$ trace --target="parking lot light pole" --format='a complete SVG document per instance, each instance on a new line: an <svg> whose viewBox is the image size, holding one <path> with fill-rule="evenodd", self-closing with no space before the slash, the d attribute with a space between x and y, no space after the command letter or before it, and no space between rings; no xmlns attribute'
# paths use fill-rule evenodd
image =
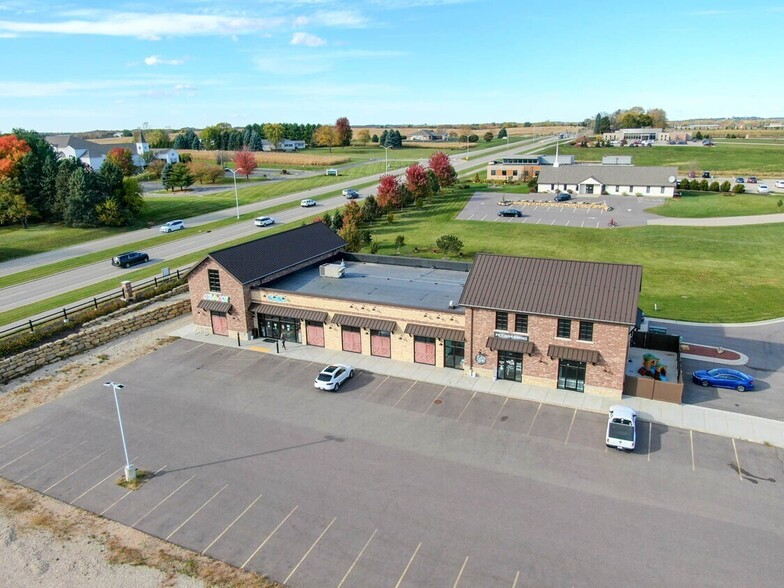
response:
<svg viewBox="0 0 784 588"><path fill-rule="evenodd" d="M507 143L507 147L506 149L508 152L509 148L509 138L508 134L505 138Z"/></svg>
<svg viewBox="0 0 784 588"><path fill-rule="evenodd" d="M388 149L392 148L391 147L391 145L389 146L383 146L382 144L382 146L385 150L385 170L388 170L389 166L388 161Z"/></svg>
<svg viewBox="0 0 784 588"><path fill-rule="evenodd" d="M240 215L239 210L238 197L236 177L236 170L225 167L224 171L232 173L234 182L235 201L236 211L236 217L239 221Z"/></svg>
<svg viewBox="0 0 784 588"><path fill-rule="evenodd" d="M124 470L126 481L130 482L136 480L136 469L134 465L130 463L125 436L117 391L123 389L125 385L111 381L104 383L104 386L112 388L116 405L123 447L126 463Z"/></svg>

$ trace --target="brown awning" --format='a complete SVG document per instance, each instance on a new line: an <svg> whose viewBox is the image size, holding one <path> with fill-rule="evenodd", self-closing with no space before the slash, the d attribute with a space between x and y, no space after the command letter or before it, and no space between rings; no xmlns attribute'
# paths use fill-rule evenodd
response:
<svg viewBox="0 0 784 588"><path fill-rule="evenodd" d="M561 346L553 345L549 345L547 355L552 358L571 360L595 364L599 362L601 356L598 351Z"/></svg>
<svg viewBox="0 0 784 588"><path fill-rule="evenodd" d="M465 334L463 330L451 329L433 326L412 323L408 323L403 332L410 335L434 338L445 340L460 341L465 341Z"/></svg>
<svg viewBox="0 0 784 588"><path fill-rule="evenodd" d="M231 303L218 301L214 300L203 300L198 303L197 307L204 310L208 311L221 312L228 312L232 307Z"/></svg>
<svg viewBox="0 0 784 588"><path fill-rule="evenodd" d="M525 340L496 337L490 337L487 339L486 346L492 350L500 350L527 354L531 354L534 352L535 346L533 342Z"/></svg>
<svg viewBox="0 0 784 588"><path fill-rule="evenodd" d="M255 303L250 306L250 311L262 314L318 322L326 322L328 316L326 312L308 309L290 307L284 306Z"/></svg>
<svg viewBox="0 0 784 588"><path fill-rule="evenodd" d="M332 320L333 323L343 326L356 327L382 331L394 331L397 322L368 317L364 317L352 315L335 314Z"/></svg>

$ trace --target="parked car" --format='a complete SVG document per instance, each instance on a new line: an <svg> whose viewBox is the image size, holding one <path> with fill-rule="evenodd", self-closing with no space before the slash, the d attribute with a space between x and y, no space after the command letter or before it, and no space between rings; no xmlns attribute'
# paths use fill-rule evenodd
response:
<svg viewBox="0 0 784 588"><path fill-rule="evenodd" d="M302 207L309 207L316 206L317 204L315 200L311 199L305 199L301 200L300 205Z"/></svg>
<svg viewBox="0 0 784 588"><path fill-rule="evenodd" d="M115 266L125 268L135 265L147 262L149 261L149 257L146 253L133 251L135 252L126 252L112 258L111 263Z"/></svg>
<svg viewBox="0 0 784 588"><path fill-rule="evenodd" d="M558 202L571 200L572 197L570 193L565 192L561 192L555 196L554 201Z"/></svg>
<svg viewBox="0 0 784 588"><path fill-rule="evenodd" d="M185 228L184 221L182 220L173 220L175 221L170 221L161 226L159 230L163 233L167 233L183 229Z"/></svg>
<svg viewBox="0 0 784 588"><path fill-rule="evenodd" d="M315 388L328 391L338 391L342 383L353 377L354 373L352 366L345 364L336 364L325 367L317 376L314 383Z"/></svg>
<svg viewBox="0 0 784 588"><path fill-rule="evenodd" d="M254 221L255 226L259 227L263 227L275 224L275 219L271 217L267 216L260 216L262 217L257 217Z"/></svg>
<svg viewBox="0 0 784 588"><path fill-rule="evenodd" d="M359 194L357 190L346 188L348 189L343 189L342 193L345 198L350 199L354 199L359 198Z"/></svg>
<svg viewBox="0 0 784 588"><path fill-rule="evenodd" d="M735 179L735 183L740 184L741 184L745 183L745 179L742 177L736 177Z"/></svg>
<svg viewBox="0 0 784 588"><path fill-rule="evenodd" d="M632 409L622 405L614 405L609 408L608 422L606 436L606 445L620 450L633 451L636 445L636 425L637 413Z"/></svg>
<svg viewBox="0 0 784 588"><path fill-rule="evenodd" d="M749 183L756 184L758 180L757 179L756 177L752 176L751 176L747 179L747 183Z"/></svg>
<svg viewBox="0 0 784 588"><path fill-rule="evenodd" d="M702 176L702 178L709 179L711 178L711 172L709 171L703 171Z"/></svg>
<svg viewBox="0 0 784 588"><path fill-rule="evenodd" d="M692 378L694 382L704 387L710 386L733 389L741 392L754 389L755 383L752 377L740 371L728 368L716 368L708 370L699 370L694 372Z"/></svg>
<svg viewBox="0 0 784 588"><path fill-rule="evenodd" d="M764 184L759 184L757 188L757 192L761 194L769 194L770 190L768 186Z"/></svg>
<svg viewBox="0 0 784 588"><path fill-rule="evenodd" d="M497 216L502 217L522 217L523 213L520 210L512 208L504 209L498 211Z"/></svg>
<svg viewBox="0 0 784 588"><path fill-rule="evenodd" d="M775 182L775 187L778 188L783 188L784 190L784 180L779 180Z"/></svg>

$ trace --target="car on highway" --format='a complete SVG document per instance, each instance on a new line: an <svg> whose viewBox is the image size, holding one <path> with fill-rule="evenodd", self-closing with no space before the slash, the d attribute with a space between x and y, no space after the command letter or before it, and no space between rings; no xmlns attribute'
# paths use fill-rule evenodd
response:
<svg viewBox="0 0 784 588"><path fill-rule="evenodd" d="M354 199L359 198L360 195L358 191L354 189L347 188L342 190L342 194L345 198L350 199Z"/></svg>
<svg viewBox="0 0 784 588"><path fill-rule="evenodd" d="M345 364L334 364L326 367L319 373L314 382L314 388L327 391L338 391L342 383L353 377L354 373L352 366Z"/></svg>
<svg viewBox="0 0 784 588"><path fill-rule="evenodd" d="M300 205L302 207L309 207L316 206L317 204L315 200L311 199L305 199L301 200Z"/></svg>
<svg viewBox="0 0 784 588"><path fill-rule="evenodd" d="M112 258L111 263L115 266L125 268L135 265L147 262L149 261L149 257L146 253L134 251L132 252L126 252Z"/></svg>
<svg viewBox="0 0 784 588"><path fill-rule="evenodd" d="M570 193L565 192L561 192L555 196L554 201L559 202L571 200L572 197Z"/></svg>
<svg viewBox="0 0 784 588"><path fill-rule="evenodd" d="M620 450L633 451L636 445L636 427L637 413L632 409L622 405L614 405L609 408L607 429L606 434L606 445Z"/></svg>
<svg viewBox="0 0 784 588"><path fill-rule="evenodd" d="M254 219L255 226L259 227L263 227L275 224L275 219L271 217L267 216L262 216Z"/></svg>
<svg viewBox="0 0 784 588"><path fill-rule="evenodd" d="M748 177L747 182L748 183L756 184L758 180L757 179L757 178L753 176L749 176L751 177Z"/></svg>
<svg viewBox="0 0 784 588"><path fill-rule="evenodd" d="M512 208L504 209L498 211L497 216L502 217L522 217L523 213L520 210Z"/></svg>
<svg viewBox="0 0 784 588"><path fill-rule="evenodd" d="M737 184L741 184L745 183L745 179L742 177L736 177L735 179L735 183Z"/></svg>
<svg viewBox="0 0 784 588"><path fill-rule="evenodd" d="M163 233L167 233L175 231L185 229L184 220L175 220L173 221L169 221L162 225L159 230Z"/></svg>
<svg viewBox="0 0 784 588"><path fill-rule="evenodd" d="M709 171L703 171L702 176L702 178L709 179L711 178L711 172Z"/></svg>
<svg viewBox="0 0 784 588"><path fill-rule="evenodd" d="M770 193L770 189L767 185L763 184L759 184L757 188L757 192L761 194L766 194Z"/></svg>
<svg viewBox="0 0 784 588"><path fill-rule="evenodd" d="M779 180L775 182L775 187L778 188L783 188L784 190L784 180Z"/></svg>
<svg viewBox="0 0 784 588"><path fill-rule="evenodd" d="M754 379L750 376L738 370L727 368L716 368L708 370L699 370L694 372L692 378L695 383L705 387L711 386L732 389L742 392L754 389L755 385Z"/></svg>

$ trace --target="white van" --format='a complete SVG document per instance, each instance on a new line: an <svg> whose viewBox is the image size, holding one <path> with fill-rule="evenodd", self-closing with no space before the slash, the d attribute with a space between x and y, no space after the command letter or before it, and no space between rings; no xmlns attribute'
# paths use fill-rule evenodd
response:
<svg viewBox="0 0 784 588"><path fill-rule="evenodd" d="M170 221L161 226L159 230L163 233L167 233L183 229L185 228L183 220L173 220L175 221Z"/></svg>

